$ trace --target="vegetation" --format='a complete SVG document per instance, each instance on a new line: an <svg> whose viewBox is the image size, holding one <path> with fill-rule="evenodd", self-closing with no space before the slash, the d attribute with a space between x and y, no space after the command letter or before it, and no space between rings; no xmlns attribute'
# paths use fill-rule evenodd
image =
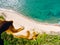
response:
<svg viewBox="0 0 60 45"><path fill-rule="evenodd" d="M3 16L0 16L0 20L4 21L5 20Z"/></svg>
<svg viewBox="0 0 60 45"><path fill-rule="evenodd" d="M28 40L30 39L21 38L17 38L13 37L14 36L10 34L10 35L5 32L4 31L1 35L1 39L5 40L4 41L4 45L60 45L60 35L50 35L45 33L41 34L38 34L37 38L36 39L32 39Z"/></svg>

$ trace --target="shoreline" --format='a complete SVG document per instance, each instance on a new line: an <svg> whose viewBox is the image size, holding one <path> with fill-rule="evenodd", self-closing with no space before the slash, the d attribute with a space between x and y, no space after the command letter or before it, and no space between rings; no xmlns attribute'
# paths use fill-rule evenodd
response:
<svg viewBox="0 0 60 45"><path fill-rule="evenodd" d="M60 34L60 26L57 25L56 27L55 24L51 24L38 22L31 19L23 15L12 10L4 9L0 9L0 12L2 12L6 15L5 19L8 20L6 21L13 20L13 24L16 29L17 29L22 26L24 26L25 29L20 32L19 32L13 35L16 35L21 34L26 35L26 32L27 30L31 32L31 34L34 30L35 31L39 33L46 32L47 34L51 32L57 32L58 33L59 32ZM18 25L18 26L17 27L17 25Z"/></svg>
<svg viewBox="0 0 60 45"><path fill-rule="evenodd" d="M17 13L17 15L21 16L34 22L43 24L50 25L60 26L60 25L56 23L52 24L54 23L43 22L37 21L33 19L32 19L29 17L21 14L17 12L10 9L8 9L0 8L0 11L4 10L4 13L6 11L11 12L15 13L13 12Z"/></svg>

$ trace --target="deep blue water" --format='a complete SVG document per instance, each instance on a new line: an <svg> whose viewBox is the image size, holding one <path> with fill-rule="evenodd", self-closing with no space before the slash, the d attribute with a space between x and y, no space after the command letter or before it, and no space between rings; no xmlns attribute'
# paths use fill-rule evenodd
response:
<svg viewBox="0 0 60 45"><path fill-rule="evenodd" d="M18 12L23 14L24 15L32 18L33 19L37 20L38 21L52 23L59 23L60 19L60 0L0 0L0 6L1 8L5 8L12 9L18 11Z"/></svg>

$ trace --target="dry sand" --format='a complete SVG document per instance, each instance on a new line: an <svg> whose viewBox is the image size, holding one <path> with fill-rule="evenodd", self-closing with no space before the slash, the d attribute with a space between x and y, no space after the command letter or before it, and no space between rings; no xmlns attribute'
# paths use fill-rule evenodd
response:
<svg viewBox="0 0 60 45"><path fill-rule="evenodd" d="M40 33L43 32L49 33L53 31L54 32L55 32L59 33L60 31L60 26L55 26L55 25L40 23L42 22L37 22L27 17L23 16L23 15L16 12L12 10L4 9L0 9L0 13L4 12L2 13L6 14L2 16L5 16L5 19L9 21L12 20L13 20L13 24L16 29L21 28L19 27L24 26L25 29L22 31L15 34L16 35L20 35L21 34L25 35L27 30L29 30L32 34L33 30L34 30Z"/></svg>

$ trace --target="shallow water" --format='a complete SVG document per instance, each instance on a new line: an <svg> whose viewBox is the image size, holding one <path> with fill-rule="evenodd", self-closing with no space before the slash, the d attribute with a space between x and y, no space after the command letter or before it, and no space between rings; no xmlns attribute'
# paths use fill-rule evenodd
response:
<svg viewBox="0 0 60 45"><path fill-rule="evenodd" d="M12 9L18 11L18 12L23 14L24 15L32 18L33 19L34 19L38 21L52 23L60 23L59 20L60 22L60 0L0 0L0 8L5 8Z"/></svg>

